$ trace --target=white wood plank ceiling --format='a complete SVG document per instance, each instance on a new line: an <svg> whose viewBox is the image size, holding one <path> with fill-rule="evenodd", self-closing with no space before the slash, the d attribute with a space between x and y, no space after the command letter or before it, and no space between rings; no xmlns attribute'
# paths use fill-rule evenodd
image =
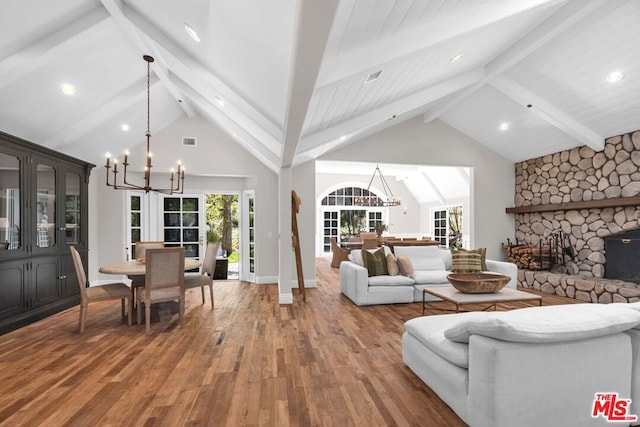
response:
<svg viewBox="0 0 640 427"><path fill-rule="evenodd" d="M123 150L144 141L144 131L123 134L119 126L126 121L134 129L145 129L146 67L141 55L154 55L152 86L152 134L182 117L202 116L219 126L273 170L316 158L324 153L412 117L421 116L426 121L441 120L514 162L585 144L597 149L603 146L604 138L640 128L640 4L633 0L281 0L182 0L5 0L0 3L0 130L99 164L107 150ZM60 84L73 83L79 91L72 97L61 95ZM617 84L604 80L615 69L625 74ZM185 22L197 31L201 42L193 41L184 30ZM368 75L379 72L379 78L365 84ZM508 123L508 130L500 130L501 123Z"/></svg>

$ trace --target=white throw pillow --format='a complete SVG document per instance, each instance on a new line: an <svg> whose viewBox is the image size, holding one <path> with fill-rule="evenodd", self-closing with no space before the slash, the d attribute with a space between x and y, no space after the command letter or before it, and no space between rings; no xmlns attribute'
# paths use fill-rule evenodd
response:
<svg viewBox="0 0 640 427"><path fill-rule="evenodd" d="M414 271L437 270L445 270L445 265L441 256L439 247L434 246L398 246L394 248L396 256L403 255L410 259L414 269Z"/></svg>
<svg viewBox="0 0 640 427"><path fill-rule="evenodd" d="M586 303L554 306L534 307L513 310L505 312L496 312L482 318L465 320L452 326L445 331L445 336L452 341L461 342L468 342L471 335L476 334L506 341L535 343L544 342L557 342L583 339L621 332L632 328L640 324L640 312L611 305Z"/></svg>

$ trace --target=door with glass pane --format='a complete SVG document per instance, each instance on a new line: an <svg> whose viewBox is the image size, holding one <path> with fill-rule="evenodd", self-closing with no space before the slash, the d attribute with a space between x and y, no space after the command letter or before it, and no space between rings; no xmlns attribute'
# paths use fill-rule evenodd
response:
<svg viewBox="0 0 640 427"><path fill-rule="evenodd" d="M196 196L178 195L180 196L164 196L162 200L162 233L161 238L167 247L174 247L181 246L185 248L185 253L186 257L195 258L200 258L203 253L204 237L206 230L204 226L204 199L202 195Z"/></svg>
<svg viewBox="0 0 640 427"><path fill-rule="evenodd" d="M242 267L240 272L241 276L241 280L255 282L256 278L256 257L255 246L256 242L255 211L255 194L251 191L247 192L243 192L243 201L241 210L241 214L243 227L241 235L242 237L242 254L241 258Z"/></svg>
<svg viewBox="0 0 640 427"><path fill-rule="evenodd" d="M331 252L331 238L336 238L336 241L339 241L339 234L340 226L339 228L340 211L336 210L330 211L323 211L323 247L322 249L323 253L327 254Z"/></svg>
<svg viewBox="0 0 640 427"><path fill-rule="evenodd" d="M150 240L148 237L148 228L145 219L145 215L148 209L145 209L147 199L144 198L144 193L140 192L128 192L128 217L129 219L128 234L129 249L127 255L127 259L136 259L136 242L146 240Z"/></svg>

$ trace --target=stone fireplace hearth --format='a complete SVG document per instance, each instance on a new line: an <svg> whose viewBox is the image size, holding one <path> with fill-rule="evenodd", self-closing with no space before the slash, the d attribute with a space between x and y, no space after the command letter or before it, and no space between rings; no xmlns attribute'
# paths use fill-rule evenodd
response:
<svg viewBox="0 0 640 427"><path fill-rule="evenodd" d="M507 210L515 214L515 238L517 244L537 246L559 229L566 234L576 252L575 258L567 260L565 268L561 273L552 271L528 271L523 269L519 273L520 285L592 302L619 302L636 301L640 299L640 284L607 279L606 271L607 255L605 248L605 238L627 231L640 229L640 130L631 133L606 139L604 150L596 152L587 146L579 147L515 164L515 207Z"/></svg>

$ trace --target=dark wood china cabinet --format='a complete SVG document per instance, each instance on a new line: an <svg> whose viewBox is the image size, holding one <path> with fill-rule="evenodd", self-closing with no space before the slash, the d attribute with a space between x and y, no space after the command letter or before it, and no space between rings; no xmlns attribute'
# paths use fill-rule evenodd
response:
<svg viewBox="0 0 640 427"><path fill-rule="evenodd" d="M0 132L0 335L80 303L79 288L68 245L76 245L87 266L88 234L88 185L90 172L94 165L4 133Z"/></svg>

